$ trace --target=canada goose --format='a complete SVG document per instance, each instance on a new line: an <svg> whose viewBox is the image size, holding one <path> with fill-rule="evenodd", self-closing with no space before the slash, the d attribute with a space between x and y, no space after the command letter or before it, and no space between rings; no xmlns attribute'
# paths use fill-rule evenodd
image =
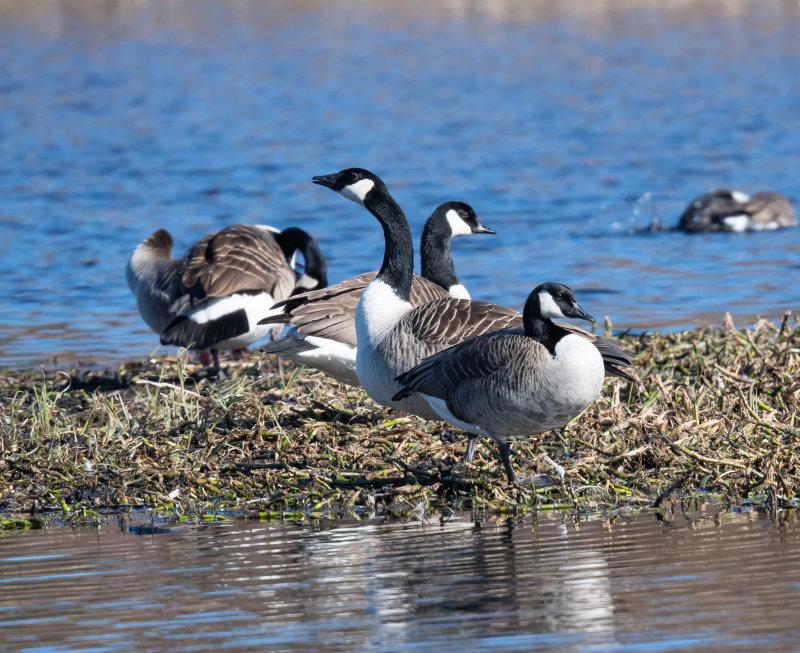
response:
<svg viewBox="0 0 800 653"><path fill-rule="evenodd" d="M721 231L736 232L773 230L784 227L796 226L797 220L794 209L786 197L777 193L761 192L751 197L741 191L722 189L718 189L697 198L690 203L680 218L679 229L689 232Z"/></svg>
<svg viewBox="0 0 800 653"><path fill-rule="evenodd" d="M605 371L601 354L590 341L554 323L551 318L574 318L595 321L579 305L571 289L561 284L545 283L536 287L528 297L523 312L523 330L510 329L479 335L431 356L397 378L404 388L393 397L396 401L409 396L423 397L440 418L472 434L490 438L495 441L509 481L519 482L511 464L508 439L540 433L565 425L589 406L601 392Z"/></svg>
<svg viewBox="0 0 800 653"><path fill-rule="evenodd" d="M406 218L380 178L365 169L351 168L329 175L313 177L313 182L332 189L367 208L383 226L386 247L382 266L377 276L363 291L356 311L357 351L356 365L360 383L371 397L380 403L413 413L427 419L439 419L438 415L423 398L414 395L393 400L400 387L396 377L432 354L477 335L509 327L522 327L522 321L518 311L485 302L451 298L439 298L415 307L409 299L412 281L413 253L410 230ZM613 375L629 376L615 367L630 365L630 359L621 347L611 339L601 339L584 332L582 336L600 352L601 345L610 352L606 366Z"/></svg>
<svg viewBox="0 0 800 653"><path fill-rule="evenodd" d="M327 288L295 295L278 303L276 307L284 306L282 318L292 326L283 337L274 340L265 347L264 351L308 365L351 385L359 385L356 370L356 338L355 317L356 307L362 291L379 273L372 271L341 282ZM422 276L414 274L410 296L411 304L417 305L445 296L469 299L469 294L456 275L450 251L451 237L483 233L497 233L481 223L470 206L462 202L449 201L439 205L425 223L421 239Z"/></svg>
<svg viewBox="0 0 800 653"><path fill-rule="evenodd" d="M219 368L217 350L244 348L265 335L276 325L258 325L259 320L272 312L272 303L295 292L327 284L325 261L314 239L301 229L291 228L279 231L267 226L239 224L230 226L202 238L180 259L171 259L173 241L169 233L161 228L135 248L128 262L126 273L128 284L135 296L140 313L150 327L161 335L161 343L212 351L215 367ZM305 272L299 277L289 264L296 250L304 254Z"/></svg>

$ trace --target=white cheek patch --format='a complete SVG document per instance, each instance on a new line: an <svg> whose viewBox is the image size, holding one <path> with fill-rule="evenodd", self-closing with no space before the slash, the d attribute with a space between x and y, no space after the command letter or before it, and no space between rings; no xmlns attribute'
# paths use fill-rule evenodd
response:
<svg viewBox="0 0 800 653"><path fill-rule="evenodd" d="M296 282L296 287L308 290L312 290L316 288L319 284L318 280L304 273Z"/></svg>
<svg viewBox="0 0 800 653"><path fill-rule="evenodd" d="M448 290L448 294L452 297L458 299L466 299L468 300L472 298L469 293L463 284L456 284L451 286Z"/></svg>
<svg viewBox="0 0 800 653"><path fill-rule="evenodd" d="M551 294L546 291L539 292L539 300L541 313L543 317L550 318L565 318L564 314L555 302Z"/></svg>
<svg viewBox="0 0 800 653"><path fill-rule="evenodd" d="M367 194L371 191L374 186L374 182L369 179L362 179L341 189L340 194L349 199L363 206Z"/></svg>
<svg viewBox="0 0 800 653"><path fill-rule="evenodd" d="M746 203L750 201L750 196L740 191L735 190L731 192L732 198L737 202L742 203Z"/></svg>
<svg viewBox="0 0 800 653"><path fill-rule="evenodd" d="M455 210L451 209L445 214L450 227L453 237L458 236L472 235L472 229L459 215Z"/></svg>

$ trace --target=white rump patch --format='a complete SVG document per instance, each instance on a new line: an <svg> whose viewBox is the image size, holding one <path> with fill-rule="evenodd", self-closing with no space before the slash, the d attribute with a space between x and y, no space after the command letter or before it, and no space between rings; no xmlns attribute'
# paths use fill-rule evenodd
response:
<svg viewBox="0 0 800 653"><path fill-rule="evenodd" d="M356 347L330 339L296 334L307 343L316 346L312 349L295 353L289 356L293 360L317 369L350 385L359 386L356 370Z"/></svg>
<svg viewBox="0 0 800 653"><path fill-rule="evenodd" d="M456 299L465 299L469 300L471 297L465 286L459 283L451 286L448 290L448 294L452 297Z"/></svg>
<svg viewBox="0 0 800 653"><path fill-rule="evenodd" d="M237 336L216 344L213 348L218 349L232 349L245 348L268 334L275 324L257 324L261 319L280 313L282 309L271 309L275 299L268 293L261 293L256 295L240 294L235 294L211 301L201 308L188 311L185 316L199 324L204 324L241 309L245 310L249 327L248 331Z"/></svg>
<svg viewBox="0 0 800 653"><path fill-rule="evenodd" d="M750 217L745 214L732 216L723 218L723 223L728 230L735 232L743 232L747 230L750 225Z"/></svg>
<svg viewBox="0 0 800 653"><path fill-rule="evenodd" d="M482 427L458 419L448 409L446 400L422 393L417 393L425 399L433 411L437 414L445 421L469 433L492 439L496 438Z"/></svg>
<svg viewBox="0 0 800 653"><path fill-rule="evenodd" d="M565 318L563 313L556 303L551 294L547 291L540 291L539 296L540 308L542 316L548 318Z"/></svg>
<svg viewBox="0 0 800 653"><path fill-rule="evenodd" d="M374 182L369 179L362 179L355 183L344 187L343 187L339 194L363 206L367 195L371 191L374 186Z"/></svg>
<svg viewBox="0 0 800 653"><path fill-rule="evenodd" d="M742 203L746 203L750 201L751 197L745 193L734 189L731 193L733 199L737 202Z"/></svg>
<svg viewBox="0 0 800 653"><path fill-rule="evenodd" d="M445 214L450 227L453 237L459 236L472 235L472 229L454 209L451 209Z"/></svg>

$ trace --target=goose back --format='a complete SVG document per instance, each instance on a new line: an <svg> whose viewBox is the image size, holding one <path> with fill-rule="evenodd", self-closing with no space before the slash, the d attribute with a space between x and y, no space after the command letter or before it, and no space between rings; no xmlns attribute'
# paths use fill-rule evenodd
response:
<svg viewBox="0 0 800 653"><path fill-rule="evenodd" d="M343 281L323 289L298 294L275 304L275 308L283 308L284 312L279 319L296 327L300 334L332 339L356 347L355 311L362 292L377 276L377 271L371 271ZM422 304L437 298L448 297L447 291L434 283L418 275L414 275L411 288L411 303L415 305Z"/></svg>
<svg viewBox="0 0 800 653"><path fill-rule="evenodd" d="M787 198L781 194L769 192L760 192L753 196L744 208L751 220L751 228L755 230L772 229L783 227L789 227L797 225L797 218L794 208Z"/></svg>

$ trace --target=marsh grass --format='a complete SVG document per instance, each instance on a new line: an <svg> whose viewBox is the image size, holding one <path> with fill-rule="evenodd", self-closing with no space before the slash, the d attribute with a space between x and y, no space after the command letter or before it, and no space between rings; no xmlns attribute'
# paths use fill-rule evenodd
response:
<svg viewBox="0 0 800 653"><path fill-rule="evenodd" d="M567 469L564 484L535 493L507 483L490 441L480 444L474 465L453 469L464 450L463 434L441 423L427 423L378 407L361 390L333 382L318 372L285 365L281 371L273 359L256 353L235 368L232 362L228 380L207 379L182 356L125 365L116 370L5 372L0 379L0 511L57 511L67 519L87 519L105 510L148 509L181 515L217 515L232 512L287 518L375 513L413 515L432 509L515 513L536 507L590 510L624 505L660 505L668 498L714 495L735 504L754 503L774 509L796 505L800 482L797 466L800 338L797 321L787 315L779 327L763 320L748 330L737 330L729 320L724 328L622 338L635 355L640 384L609 378L600 399L566 428L514 444L515 466L525 473L548 472L547 455Z"/></svg>

